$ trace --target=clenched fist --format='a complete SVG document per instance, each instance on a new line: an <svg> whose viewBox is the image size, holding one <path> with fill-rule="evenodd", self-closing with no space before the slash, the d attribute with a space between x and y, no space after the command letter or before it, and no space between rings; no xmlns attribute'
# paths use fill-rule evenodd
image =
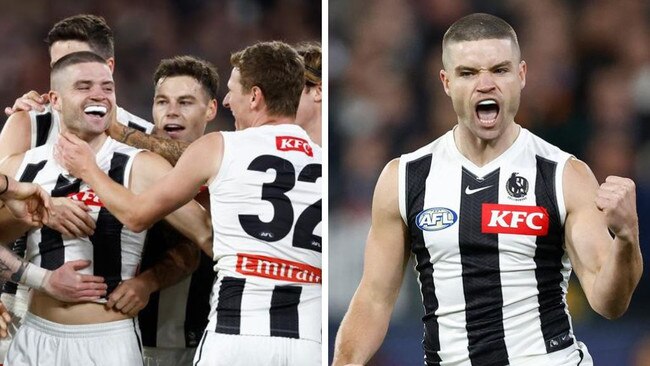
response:
<svg viewBox="0 0 650 366"><path fill-rule="evenodd" d="M608 228L618 237L626 237L631 238L638 235L638 221L636 207L636 191L635 184L631 179L615 176L608 176L605 182L601 184L597 192L595 203L598 209L604 212Z"/></svg>

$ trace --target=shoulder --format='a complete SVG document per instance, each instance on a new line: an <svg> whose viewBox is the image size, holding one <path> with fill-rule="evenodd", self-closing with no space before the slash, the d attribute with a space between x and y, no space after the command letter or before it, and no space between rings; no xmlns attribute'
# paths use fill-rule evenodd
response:
<svg viewBox="0 0 650 366"><path fill-rule="evenodd" d="M591 201L595 196L595 193L598 187L598 183L592 171L587 164L580 160L573 157L571 157L565 166L563 174L563 183L564 195L568 212L572 210L575 206L581 202Z"/></svg>

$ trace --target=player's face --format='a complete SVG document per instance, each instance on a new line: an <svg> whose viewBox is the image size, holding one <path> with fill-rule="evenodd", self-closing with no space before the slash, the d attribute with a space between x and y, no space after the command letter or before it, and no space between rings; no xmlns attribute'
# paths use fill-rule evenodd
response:
<svg viewBox="0 0 650 366"><path fill-rule="evenodd" d="M156 85L152 111L153 118L157 129L164 132L167 136L173 139L191 142L197 139L203 135L208 121L214 119L216 112L216 100L210 98L197 80L189 76L175 76L160 79Z"/></svg>
<svg viewBox="0 0 650 366"><path fill-rule="evenodd" d="M311 86L309 87L304 87L296 114L296 125L304 126L318 117L321 112L320 104L321 102L321 95L320 86Z"/></svg>
<svg viewBox="0 0 650 366"><path fill-rule="evenodd" d="M67 41L57 41L53 43L50 49L50 67L57 61L61 58L69 54L76 52L88 51L92 52L90 46L85 42L74 40Z"/></svg>
<svg viewBox="0 0 650 366"><path fill-rule="evenodd" d="M489 141L498 138L509 126L513 125L515 116L519 107L521 90L525 84L526 66L525 62L521 61L518 53L511 41L506 39L487 39L485 40L455 42L448 45L445 51L445 69L440 71L440 75L445 91L451 98L454 109L458 117L459 128L468 130L474 136L482 140Z"/></svg>
<svg viewBox="0 0 650 366"><path fill-rule="evenodd" d="M87 62L69 66L61 71L59 76L60 84L57 91L53 93L52 102L53 106L61 115L62 121L67 129L86 141L104 132L110 125L114 111L115 101L114 84L111 71L106 64L94 62Z"/></svg>
<svg viewBox="0 0 650 366"><path fill-rule="evenodd" d="M235 119L235 126L236 130L241 130L249 127L249 116L251 101L253 95L251 91L244 93L240 80L240 73L237 68L233 68L227 84L228 92L223 101L224 107L230 109Z"/></svg>

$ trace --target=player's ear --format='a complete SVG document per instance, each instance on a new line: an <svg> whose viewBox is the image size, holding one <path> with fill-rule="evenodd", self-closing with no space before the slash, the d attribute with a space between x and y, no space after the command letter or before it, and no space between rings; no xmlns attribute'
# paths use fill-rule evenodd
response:
<svg viewBox="0 0 650 366"><path fill-rule="evenodd" d="M209 121L213 120L217 115L218 109L218 101L215 99L211 99L208 103L208 107L206 111L206 120Z"/></svg>
<svg viewBox="0 0 650 366"><path fill-rule="evenodd" d="M114 57L109 57L106 61L106 62L112 73L114 72L115 62L115 61Z"/></svg>
<svg viewBox="0 0 650 366"><path fill-rule="evenodd" d="M261 106L261 104L263 101L264 97L261 89L257 86L253 86L251 90L251 109L256 109Z"/></svg>
<svg viewBox="0 0 650 366"><path fill-rule="evenodd" d="M61 100L58 93L55 91L50 91L48 94L49 100L52 107L54 109L58 111L61 111Z"/></svg>

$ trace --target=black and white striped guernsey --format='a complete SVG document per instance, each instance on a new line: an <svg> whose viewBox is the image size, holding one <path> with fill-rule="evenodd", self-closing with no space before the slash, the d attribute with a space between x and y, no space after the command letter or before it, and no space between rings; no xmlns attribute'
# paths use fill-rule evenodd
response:
<svg viewBox="0 0 650 366"><path fill-rule="evenodd" d="M424 348L426 365L544 365L577 365L585 356L586 348L574 338L566 301L566 296L571 267L564 245L564 225L566 212L563 195L562 174L569 155L522 128L514 144L496 159L482 167L477 167L458 151L451 131L423 148L401 157L399 167L399 202L401 215L407 225L424 307Z"/></svg>
<svg viewBox="0 0 650 366"><path fill-rule="evenodd" d="M197 347L207 324L210 311L210 295L215 277L213 260L201 251L201 257L199 265L196 271L178 283L151 294L146 307L139 312L138 317L142 338L142 342L145 347L174 348L182 348ZM141 271L145 271L157 263L167 250L171 249L178 241L186 239L165 222L157 222L148 232L143 253Z"/></svg>
<svg viewBox="0 0 650 366"><path fill-rule="evenodd" d="M212 223L214 232L213 247L217 279L213 287L209 330L216 333L294 338L321 342L321 231L322 179L321 150L299 126L291 124L266 125L233 132L222 132L224 143L223 159L217 176L209 186Z"/></svg>
<svg viewBox="0 0 650 366"><path fill-rule="evenodd" d="M146 231L135 233L122 225L103 205L99 199L85 183L67 174L52 157L53 145L45 145L27 151L15 178L21 181L33 181L41 186L54 197L67 197L84 202L90 209L89 214L96 222L96 229L91 237L67 238L58 232L46 226L30 230L27 235L25 259L44 268L52 270L57 268L67 261L86 259L93 261L89 267L79 272L103 276L108 286L108 296L120 282L133 277L139 265ZM128 188L133 159L140 150L118 142L108 137L96 155L98 166L114 180Z"/></svg>

